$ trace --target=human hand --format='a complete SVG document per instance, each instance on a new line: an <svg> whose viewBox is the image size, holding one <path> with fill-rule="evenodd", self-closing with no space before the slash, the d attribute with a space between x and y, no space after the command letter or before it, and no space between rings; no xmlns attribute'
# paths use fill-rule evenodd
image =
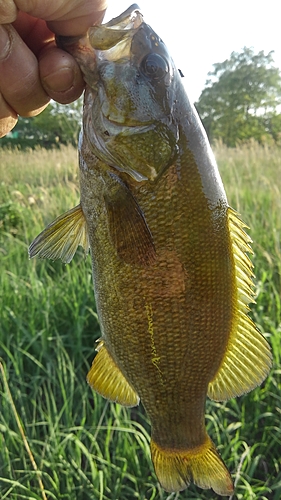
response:
<svg viewBox="0 0 281 500"><path fill-rule="evenodd" d="M107 0L47 0L39 2L35 0L0 0L0 137L6 135L17 123L18 115L28 117L38 115L46 106L51 98L60 103L65 104L72 102L80 96L84 87L83 78L77 63L71 55L56 47L55 40L55 34L69 36L84 35L89 27L102 20L107 4Z"/></svg>

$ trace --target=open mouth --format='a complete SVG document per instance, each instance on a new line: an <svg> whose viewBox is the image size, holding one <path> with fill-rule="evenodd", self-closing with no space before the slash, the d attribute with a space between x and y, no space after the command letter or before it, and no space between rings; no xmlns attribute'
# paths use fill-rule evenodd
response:
<svg viewBox="0 0 281 500"><path fill-rule="evenodd" d="M118 51L120 58L120 48L121 50L121 56L125 56L122 50L126 49L126 41L133 36L134 33L143 22L143 17L137 4L134 4L119 16L106 23L99 26L93 26L89 31L89 40L92 47L96 50L110 50L109 54L111 57L114 52ZM125 43L121 43L123 40Z"/></svg>
<svg viewBox="0 0 281 500"><path fill-rule="evenodd" d="M139 121L130 119L129 123L124 117L120 116L120 120L115 118L111 118L110 115L108 117L101 113L100 119L100 123L104 131L105 135L110 136L114 136L118 134L122 133L122 135L130 135L133 133L141 133L150 130L153 125L153 121L146 121L144 125Z"/></svg>

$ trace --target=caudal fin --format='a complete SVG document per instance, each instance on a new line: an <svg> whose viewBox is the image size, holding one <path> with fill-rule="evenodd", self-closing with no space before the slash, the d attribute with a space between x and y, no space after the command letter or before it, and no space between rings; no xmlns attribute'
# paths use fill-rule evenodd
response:
<svg viewBox="0 0 281 500"><path fill-rule="evenodd" d="M207 436L204 444L192 449L182 450L166 449L162 448L151 439L151 454L156 474L161 485L167 492L181 491L188 487L191 482L204 489L212 488L218 494L224 496L229 496L233 491L233 483L229 472L219 455L211 439Z"/></svg>

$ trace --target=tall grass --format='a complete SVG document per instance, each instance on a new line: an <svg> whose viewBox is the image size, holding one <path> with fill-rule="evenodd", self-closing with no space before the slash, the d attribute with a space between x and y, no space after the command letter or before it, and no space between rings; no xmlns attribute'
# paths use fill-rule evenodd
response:
<svg viewBox="0 0 281 500"><path fill-rule="evenodd" d="M193 486L180 494L167 494L159 486L152 468L149 450L149 424L141 409L126 410L118 405L110 404L92 392L85 382L85 377L94 356L95 341L100 335L93 294L90 257L86 261L79 252L68 267L58 262L28 260L27 247L32 240L53 218L75 205L79 201L77 155L73 148L65 147L58 151L39 150L26 152L0 150L0 353L2 370L0 380L0 499L11 499L130 500L195 499L218 499L214 492L200 490ZM270 376L262 386L249 394L222 404L208 401L206 413L207 428L233 475L236 486L234 498L279 500L281 496L281 375L280 352L281 316L280 292L281 288L281 150L250 144L229 150L219 143L215 151L230 203L251 228L258 298L251 314L272 346L274 362Z"/></svg>

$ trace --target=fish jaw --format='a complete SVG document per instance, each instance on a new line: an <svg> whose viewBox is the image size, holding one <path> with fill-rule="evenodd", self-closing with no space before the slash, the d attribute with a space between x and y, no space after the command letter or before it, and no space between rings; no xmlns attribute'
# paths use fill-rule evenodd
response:
<svg viewBox="0 0 281 500"><path fill-rule="evenodd" d="M100 46L104 48L110 48L128 36L141 23L143 19L137 4L133 4L122 14L116 18L105 24L94 26L88 30L87 34L82 36L66 36L56 35L56 42L57 46L69 53L74 57L79 65L84 77L85 82L94 90L98 77L98 73L96 65L96 49Z"/></svg>

